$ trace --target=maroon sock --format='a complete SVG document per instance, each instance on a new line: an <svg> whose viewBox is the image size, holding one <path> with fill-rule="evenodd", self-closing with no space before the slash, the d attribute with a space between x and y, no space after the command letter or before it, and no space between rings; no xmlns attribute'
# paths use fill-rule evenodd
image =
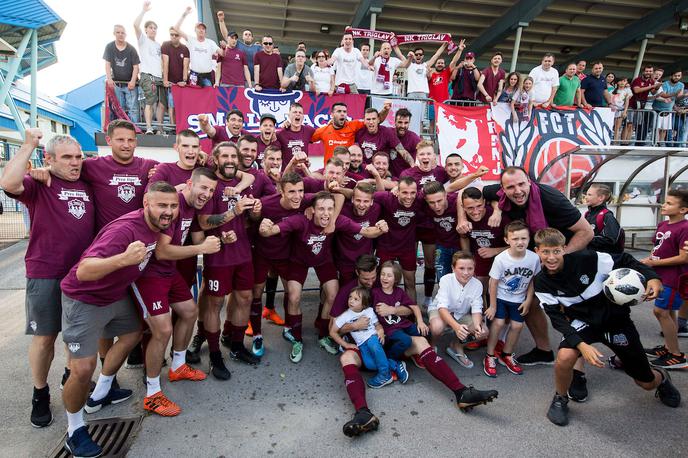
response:
<svg viewBox="0 0 688 458"><path fill-rule="evenodd" d="M319 317L316 320L316 326L318 330L318 338L321 339L329 335L329 320L323 319Z"/></svg>
<svg viewBox="0 0 688 458"><path fill-rule="evenodd" d="M436 269L432 267L425 266L424 271L424 288L426 297L432 297L435 283Z"/></svg>
<svg viewBox="0 0 688 458"><path fill-rule="evenodd" d="M285 315L285 317L288 312L288 296L286 290L283 295L283 307Z"/></svg>
<svg viewBox="0 0 688 458"><path fill-rule="evenodd" d="M201 320L197 321L197 327L198 329L197 334L204 340L206 340L206 332L205 330L203 321L199 321Z"/></svg>
<svg viewBox="0 0 688 458"><path fill-rule="evenodd" d="M441 382L446 386L453 391L459 390L465 387L443 359L435 353L431 346L421 353L419 357L429 373L435 378Z"/></svg>
<svg viewBox="0 0 688 458"><path fill-rule="evenodd" d="M302 341L302 314L286 314L286 322L287 326L291 328L291 333L294 338L298 341Z"/></svg>
<svg viewBox="0 0 688 458"><path fill-rule="evenodd" d="M209 350L211 352L219 352L220 350L219 343L220 331L211 332L206 330L205 333L208 344Z"/></svg>
<svg viewBox="0 0 688 458"><path fill-rule="evenodd" d="M233 331L231 322L229 319L225 319L223 326L222 335L223 336L231 336Z"/></svg>
<svg viewBox="0 0 688 458"><path fill-rule="evenodd" d="M250 317L249 317L254 336L260 335L262 330L262 303L260 299L253 299L251 304L250 313Z"/></svg>
<svg viewBox="0 0 688 458"><path fill-rule="evenodd" d="M247 325L242 326L238 326L232 325L232 329L231 340L233 342L241 342L243 343L244 338L247 327Z"/></svg>
<svg viewBox="0 0 688 458"><path fill-rule="evenodd" d="M357 411L362 408L368 408L365 395L365 384L358 368L354 364L350 364L343 367L346 389L352 403Z"/></svg>

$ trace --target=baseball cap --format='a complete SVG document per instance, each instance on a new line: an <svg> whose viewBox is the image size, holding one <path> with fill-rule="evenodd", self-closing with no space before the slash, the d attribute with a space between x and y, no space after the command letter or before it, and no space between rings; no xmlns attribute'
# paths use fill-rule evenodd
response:
<svg viewBox="0 0 688 458"><path fill-rule="evenodd" d="M228 34L229 37L237 37L238 39L238 33L235 31L230 31Z"/></svg>
<svg viewBox="0 0 688 458"><path fill-rule="evenodd" d="M466 54L466 58L475 58L475 53L473 52L469 52Z"/></svg>
<svg viewBox="0 0 688 458"><path fill-rule="evenodd" d="M263 124L262 123L265 119L269 119L273 121L273 123L277 124L276 117L273 115L269 113L265 113L261 115L259 124Z"/></svg>
<svg viewBox="0 0 688 458"><path fill-rule="evenodd" d="M195 27L197 28L200 27L204 27L202 28L207 29L206 25L202 22L198 22Z"/></svg>

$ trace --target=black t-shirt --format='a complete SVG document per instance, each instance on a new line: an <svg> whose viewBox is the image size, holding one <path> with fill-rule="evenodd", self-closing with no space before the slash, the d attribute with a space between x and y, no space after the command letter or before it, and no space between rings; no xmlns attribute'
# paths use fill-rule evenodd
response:
<svg viewBox="0 0 688 458"><path fill-rule="evenodd" d="M131 80L134 65L138 65L140 62L138 54L135 48L128 43L126 45L125 49L121 51L117 48L114 41L109 43L106 47L103 55L103 59L111 63L113 80L119 82L127 82Z"/></svg>
<svg viewBox="0 0 688 458"><path fill-rule="evenodd" d="M556 189L548 185L541 184L537 184L540 190L541 200L544 215L549 226L560 230L568 240L573 236L573 232L567 229L577 223L581 217L580 211L575 207L571 203L563 194ZM512 209L505 213L511 221L519 219L525 220L527 207L518 207L512 203ZM484 186L483 195L487 201L495 201L499 200L497 193L501 186L498 184Z"/></svg>

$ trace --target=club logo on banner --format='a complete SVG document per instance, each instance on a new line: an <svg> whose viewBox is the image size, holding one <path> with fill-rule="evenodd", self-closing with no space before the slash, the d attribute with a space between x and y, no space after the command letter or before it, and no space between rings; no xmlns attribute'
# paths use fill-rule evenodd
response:
<svg viewBox="0 0 688 458"><path fill-rule="evenodd" d="M253 133L258 133L260 116L267 114L275 116L279 125L287 118L290 105L298 101L304 108L304 124L316 128L326 125L330 119L331 106L336 102L342 102L347 105L349 118L363 118L366 95L344 94L329 96L300 91L283 92L255 91L249 88L232 87L210 88L172 87L175 109L175 119L178 131L188 128L198 133L202 140L202 147L206 152L211 150L211 142L201 130L198 115L207 113L211 126L218 128L224 128L227 115L231 110L238 109L244 114L244 129ZM309 149L309 154L322 155L322 145L315 144Z"/></svg>
<svg viewBox="0 0 688 458"><path fill-rule="evenodd" d="M524 167L532 177L540 178L542 182L561 187L566 177L566 160L559 161L551 167L547 167L556 157L580 145L609 145L612 137L613 114L609 108L596 108L590 111L579 109L534 109L529 122L513 122L510 106L499 102L496 106L460 107L437 104L437 131L442 159L452 153L458 152L464 160L468 171L474 170L481 166L487 166L491 171L483 178L487 180L497 180L503 167L514 165ZM572 180L574 184L591 170L598 158L575 156L572 166L573 173Z"/></svg>

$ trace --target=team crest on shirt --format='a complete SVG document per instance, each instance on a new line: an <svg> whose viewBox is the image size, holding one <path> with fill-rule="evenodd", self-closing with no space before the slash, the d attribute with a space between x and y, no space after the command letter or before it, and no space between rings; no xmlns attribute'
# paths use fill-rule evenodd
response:
<svg viewBox="0 0 688 458"><path fill-rule="evenodd" d="M181 220L180 230L181 228L181 240L180 245L184 244L188 235L190 228L192 224L192 218L185 218Z"/></svg>
<svg viewBox="0 0 688 458"><path fill-rule="evenodd" d="M366 158L370 160L376 151L377 150L377 146L375 143L371 142L364 141L360 146L364 153L366 157Z"/></svg>
<svg viewBox="0 0 688 458"><path fill-rule="evenodd" d="M370 225L369 221L360 222L362 229L370 227ZM360 241L363 237L363 235L359 233L358 233L353 236L353 237L356 241Z"/></svg>
<svg viewBox="0 0 688 458"><path fill-rule="evenodd" d="M399 324L397 323L401 322L401 317L393 314L394 315L389 315L385 317L384 318L386 322L390 325ZM399 301L397 301L394 305L395 307L399 307L401 305Z"/></svg>
<svg viewBox="0 0 688 458"><path fill-rule="evenodd" d="M407 226L411 222L411 218L416 215L415 214L415 213L411 211L405 211L397 210L393 215L393 217L397 219L398 224L403 227Z"/></svg>
<svg viewBox="0 0 688 458"><path fill-rule="evenodd" d="M454 220L452 217L445 217L441 218L434 218L436 222L438 222L440 227L444 229L446 232L450 232L453 230L453 226Z"/></svg>
<svg viewBox="0 0 688 458"><path fill-rule="evenodd" d="M311 250L314 255L318 255L321 251L323 247L323 243L326 239L326 235L311 235L307 241L307 245L311 246Z"/></svg>
<svg viewBox="0 0 688 458"><path fill-rule="evenodd" d="M227 211L232 212L237 204L238 200L237 196L228 196L223 194L222 196L222 200L223 202L227 202Z"/></svg>
<svg viewBox="0 0 688 458"><path fill-rule="evenodd" d="M76 190L62 189L58 196L58 200L68 200L71 198L76 198L87 202L91 200L88 195L85 191L81 190Z"/></svg>
<svg viewBox="0 0 688 458"><path fill-rule="evenodd" d="M80 348L80 344L76 342L72 342L67 344L68 348L72 353L76 353Z"/></svg>
<svg viewBox="0 0 688 458"><path fill-rule="evenodd" d="M589 277L585 274L583 274L580 278L580 282L585 285L587 285L591 282L590 281Z"/></svg>
<svg viewBox="0 0 688 458"><path fill-rule="evenodd" d="M80 200L75 199L68 201L68 212L77 219L81 219L86 212L86 208L84 202Z"/></svg>
<svg viewBox="0 0 688 458"><path fill-rule="evenodd" d="M124 184L119 186L118 187L118 191L117 195L123 202L128 203L134 198L136 194L136 190L134 186L129 184Z"/></svg>
<svg viewBox="0 0 688 458"><path fill-rule="evenodd" d="M427 175L429 176L425 176L420 179L420 184L421 186L429 182L433 181L437 181L434 175Z"/></svg>
<svg viewBox="0 0 688 458"><path fill-rule="evenodd" d="M158 242L154 242L146 246L146 248L147 252L144 258L138 266L139 270L139 271L143 271L147 265L156 247L157 243Z"/></svg>

